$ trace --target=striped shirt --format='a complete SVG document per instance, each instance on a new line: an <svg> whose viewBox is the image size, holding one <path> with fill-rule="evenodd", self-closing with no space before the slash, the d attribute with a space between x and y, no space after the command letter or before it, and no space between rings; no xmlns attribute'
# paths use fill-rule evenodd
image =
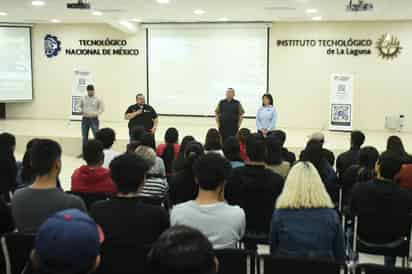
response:
<svg viewBox="0 0 412 274"><path fill-rule="evenodd" d="M167 196L169 188L166 178L154 175L150 175L148 174L144 184L143 188L139 194L139 196L148 197L164 198Z"/></svg>

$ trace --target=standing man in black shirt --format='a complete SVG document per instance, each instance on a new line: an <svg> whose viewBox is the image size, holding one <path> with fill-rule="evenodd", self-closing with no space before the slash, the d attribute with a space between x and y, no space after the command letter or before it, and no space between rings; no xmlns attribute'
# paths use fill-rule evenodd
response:
<svg viewBox="0 0 412 274"><path fill-rule="evenodd" d="M226 99L221 100L218 105L215 111L216 115L216 120L219 131L222 137L223 143L229 137L236 136L242 122L243 116L245 112L241 104L238 100L234 99L235 94L235 90L233 88L229 88L226 92Z"/></svg>
<svg viewBox="0 0 412 274"><path fill-rule="evenodd" d="M140 93L136 95L136 104L129 106L125 114L125 119L129 121L128 126L130 139L131 137L131 132L134 127L138 126L142 126L148 132L155 134L158 124L158 116L156 112L153 107L145 103L145 98L143 94Z"/></svg>

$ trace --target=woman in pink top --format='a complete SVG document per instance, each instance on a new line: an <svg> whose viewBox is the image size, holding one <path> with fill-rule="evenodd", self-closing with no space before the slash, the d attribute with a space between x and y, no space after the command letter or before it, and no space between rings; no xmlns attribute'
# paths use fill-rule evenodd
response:
<svg viewBox="0 0 412 274"><path fill-rule="evenodd" d="M165 144L161 144L157 147L156 151L157 155L163 159L165 166L167 175L171 175L172 173L172 166L173 162L177 157L179 153L180 147L178 143L179 136L178 132L176 128L169 128L166 130L165 137Z"/></svg>

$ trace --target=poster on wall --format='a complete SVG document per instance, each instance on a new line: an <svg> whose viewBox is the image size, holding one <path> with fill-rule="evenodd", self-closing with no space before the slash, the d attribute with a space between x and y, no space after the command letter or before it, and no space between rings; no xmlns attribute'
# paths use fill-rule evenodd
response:
<svg viewBox="0 0 412 274"><path fill-rule="evenodd" d="M74 70L74 79L71 98L71 113L70 120L73 121L80 121L82 118L80 105L82 97L86 95L87 94L86 89L88 84L93 84L93 83L90 72L82 70Z"/></svg>
<svg viewBox="0 0 412 274"><path fill-rule="evenodd" d="M330 109L330 119L329 128L330 130L345 131L352 131L353 113L353 75L345 74L333 74L331 77Z"/></svg>

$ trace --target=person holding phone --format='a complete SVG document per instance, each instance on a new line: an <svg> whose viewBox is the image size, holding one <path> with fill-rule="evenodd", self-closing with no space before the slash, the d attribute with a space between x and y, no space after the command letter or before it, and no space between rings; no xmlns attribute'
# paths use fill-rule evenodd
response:
<svg viewBox="0 0 412 274"><path fill-rule="evenodd" d="M136 95L136 104L129 106L125 114L125 119L129 121L128 125L129 129L129 135L131 139L131 132L134 127L141 126L148 132L155 134L158 126L158 116L156 112L153 107L145 103L145 99L144 94L140 93Z"/></svg>

